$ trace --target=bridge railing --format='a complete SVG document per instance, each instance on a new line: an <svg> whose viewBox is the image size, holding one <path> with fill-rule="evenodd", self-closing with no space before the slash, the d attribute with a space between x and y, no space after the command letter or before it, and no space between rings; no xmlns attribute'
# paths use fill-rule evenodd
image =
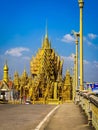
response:
<svg viewBox="0 0 98 130"><path fill-rule="evenodd" d="M78 90L76 91L75 104L76 104L80 105L83 111L84 111L88 118L88 123L89 125L93 125L94 126L96 130L98 130L98 95L92 92L86 91L88 90L84 90L82 91Z"/></svg>

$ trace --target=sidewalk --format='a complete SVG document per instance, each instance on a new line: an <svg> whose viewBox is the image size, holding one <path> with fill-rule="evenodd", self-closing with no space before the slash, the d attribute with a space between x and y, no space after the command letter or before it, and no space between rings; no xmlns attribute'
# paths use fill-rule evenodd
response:
<svg viewBox="0 0 98 130"><path fill-rule="evenodd" d="M94 128L92 128L92 127L88 125L88 122L86 117L84 113L79 107L80 106L73 104L75 103L66 103L62 105L61 105L57 110L53 116L48 123L45 129L44 127L44 130L94 130Z"/></svg>

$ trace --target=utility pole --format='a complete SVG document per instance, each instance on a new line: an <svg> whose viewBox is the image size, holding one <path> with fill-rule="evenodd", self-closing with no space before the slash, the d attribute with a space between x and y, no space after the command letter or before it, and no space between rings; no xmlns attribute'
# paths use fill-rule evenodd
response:
<svg viewBox="0 0 98 130"><path fill-rule="evenodd" d="M83 76L83 9L84 1L82 0L78 0L79 5L80 9L80 90L84 90L83 79L84 81Z"/></svg>

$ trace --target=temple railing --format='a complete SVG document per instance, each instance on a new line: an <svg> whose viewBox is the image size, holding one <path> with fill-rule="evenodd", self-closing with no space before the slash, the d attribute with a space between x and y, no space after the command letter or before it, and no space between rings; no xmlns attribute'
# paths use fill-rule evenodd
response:
<svg viewBox="0 0 98 130"><path fill-rule="evenodd" d="M88 118L88 124L93 126L96 130L98 130L98 95L92 92L86 91L88 90L82 90L84 91L77 90L76 92L76 96L74 102L75 100L75 104L78 104L82 109L84 111Z"/></svg>

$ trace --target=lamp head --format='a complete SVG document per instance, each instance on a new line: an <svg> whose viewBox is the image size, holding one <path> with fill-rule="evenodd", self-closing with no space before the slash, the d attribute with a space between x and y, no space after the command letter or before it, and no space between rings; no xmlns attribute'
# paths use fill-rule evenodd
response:
<svg viewBox="0 0 98 130"><path fill-rule="evenodd" d="M78 0L79 6L81 8L83 8L84 2L84 0Z"/></svg>
<svg viewBox="0 0 98 130"><path fill-rule="evenodd" d="M78 37L80 36L80 32L75 32L73 29L71 32L71 35L75 35L73 36Z"/></svg>
<svg viewBox="0 0 98 130"><path fill-rule="evenodd" d="M78 2L84 2L84 0L78 0Z"/></svg>

